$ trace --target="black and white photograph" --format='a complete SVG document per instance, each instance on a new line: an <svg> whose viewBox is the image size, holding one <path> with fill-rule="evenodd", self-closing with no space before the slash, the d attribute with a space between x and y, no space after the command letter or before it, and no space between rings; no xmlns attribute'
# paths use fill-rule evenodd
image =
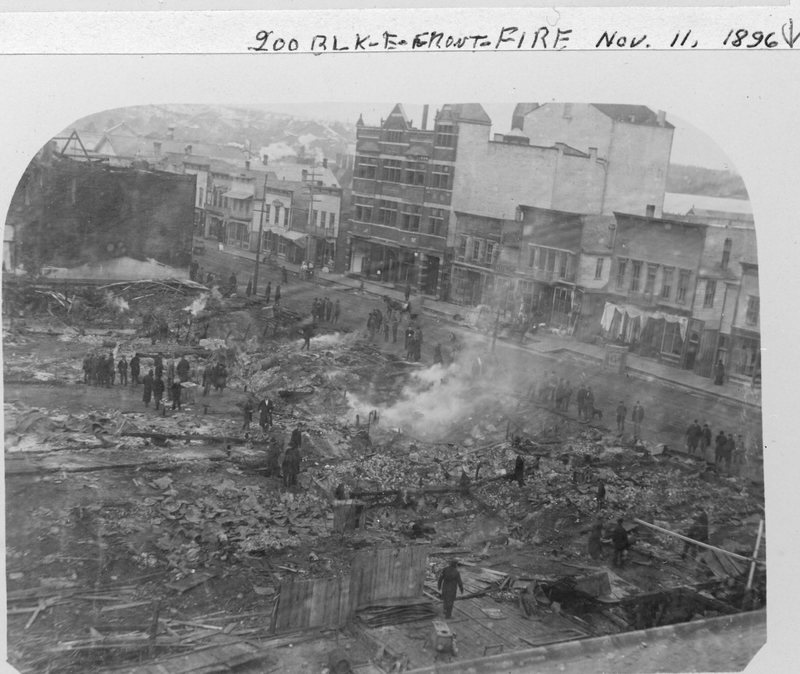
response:
<svg viewBox="0 0 800 674"><path fill-rule="evenodd" d="M131 86L124 105L111 93L82 100L81 113L44 132L7 189L2 262L6 632L7 662L17 672L299 672L379 674L394 672L742 672L767 642L767 503L773 493L762 412L762 284L763 237L780 241L781 231L764 227L743 166L674 98L615 83L567 96L515 76L513 86L419 88L387 73L376 95L343 67L339 86L351 88L339 98L299 81L301 97L288 88L201 97L140 88L123 67L115 87Z"/></svg>

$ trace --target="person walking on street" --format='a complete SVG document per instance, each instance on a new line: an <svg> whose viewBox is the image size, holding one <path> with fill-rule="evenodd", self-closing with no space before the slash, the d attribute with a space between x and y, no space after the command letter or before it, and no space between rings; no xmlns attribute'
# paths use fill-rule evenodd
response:
<svg viewBox="0 0 800 674"><path fill-rule="evenodd" d="M444 615L445 619L450 619L452 616L453 605L456 597L457 591L464 592L463 583L462 579L458 570L458 562L455 560L451 560L448 566L444 568L438 577L437 586L442 596Z"/></svg>
<svg viewBox="0 0 800 674"><path fill-rule="evenodd" d="M140 359L137 353L130 361L130 365L131 379L132 386L136 386L140 383L139 379L140 373Z"/></svg>
<svg viewBox="0 0 800 674"><path fill-rule="evenodd" d="M119 361L117 367L119 374L120 381L120 385L127 386L128 382L128 370L129 366L124 354Z"/></svg>
<svg viewBox="0 0 800 674"><path fill-rule="evenodd" d="M686 445L688 453L693 456L696 451L701 437L702 431L701 427L699 425L698 420L695 419L691 425L687 428L686 435Z"/></svg>
<svg viewBox="0 0 800 674"><path fill-rule="evenodd" d="M617 406L616 415L617 430L620 434L624 432L625 420L627 413L627 409L622 399Z"/></svg>
<svg viewBox="0 0 800 674"><path fill-rule="evenodd" d="M155 378L153 382L153 396L155 404L155 409L158 410L164 394L165 386L163 379Z"/></svg>
<svg viewBox="0 0 800 674"><path fill-rule="evenodd" d="M145 407L149 407L149 404L152 396L153 390L153 386L154 380L153 371L151 368L142 380L143 386L143 400Z"/></svg>
<svg viewBox="0 0 800 674"><path fill-rule="evenodd" d="M632 411L632 418L634 425L634 435L635 439L640 440L642 435L642 424L645 414L644 409L640 402L638 399Z"/></svg>
<svg viewBox="0 0 800 674"><path fill-rule="evenodd" d="M618 567L623 566L625 554L625 552L630 546L630 544L627 532L623 525L623 519L619 518L617 521L617 525L612 533L612 541L614 548L613 566Z"/></svg>

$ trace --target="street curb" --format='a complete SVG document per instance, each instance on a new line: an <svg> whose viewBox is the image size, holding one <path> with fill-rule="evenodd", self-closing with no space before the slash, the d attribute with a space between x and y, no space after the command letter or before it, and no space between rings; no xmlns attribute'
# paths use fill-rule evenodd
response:
<svg viewBox="0 0 800 674"><path fill-rule="evenodd" d="M429 674L450 672L464 674L494 671L518 670L523 667L533 668L537 664L584 656L590 657L598 653L607 653L619 648L639 645L646 647L658 640L674 641L704 630L719 634L729 629L753 628L762 625L766 626L766 611L762 610L746 612L683 623L598 637L591 637L516 651L465 661L460 661L408 670L408 674Z"/></svg>

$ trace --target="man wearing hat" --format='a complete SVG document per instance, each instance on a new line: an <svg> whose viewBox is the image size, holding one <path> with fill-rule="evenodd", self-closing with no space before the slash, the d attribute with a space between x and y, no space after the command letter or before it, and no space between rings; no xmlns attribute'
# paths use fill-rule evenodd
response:
<svg viewBox="0 0 800 674"><path fill-rule="evenodd" d="M457 588L463 594L464 590L462 580L458 568L458 564L457 560L451 560L448 566L443 569L438 578L438 588L441 593L445 617L447 619L451 619L454 601L457 593Z"/></svg>

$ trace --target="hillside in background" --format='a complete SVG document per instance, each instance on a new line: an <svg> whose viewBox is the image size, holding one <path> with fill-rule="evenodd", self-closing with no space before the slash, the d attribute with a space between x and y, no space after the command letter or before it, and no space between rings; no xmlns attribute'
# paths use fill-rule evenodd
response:
<svg viewBox="0 0 800 674"><path fill-rule="evenodd" d="M669 192L739 199L748 199L748 194L742 178L737 174L730 171L711 169L679 164L671 164L668 173L666 191Z"/></svg>
<svg viewBox="0 0 800 674"><path fill-rule="evenodd" d="M100 112L81 119L72 128L98 134L124 121L140 135L156 138L166 138L170 127L174 127L174 139L183 142L234 144L241 147L250 147L255 154L259 154L262 148L272 161L288 157L316 156L320 161L324 157L333 159L355 141L355 126L334 121L323 122L291 115L276 113L258 108L215 105L176 105L135 106Z"/></svg>

